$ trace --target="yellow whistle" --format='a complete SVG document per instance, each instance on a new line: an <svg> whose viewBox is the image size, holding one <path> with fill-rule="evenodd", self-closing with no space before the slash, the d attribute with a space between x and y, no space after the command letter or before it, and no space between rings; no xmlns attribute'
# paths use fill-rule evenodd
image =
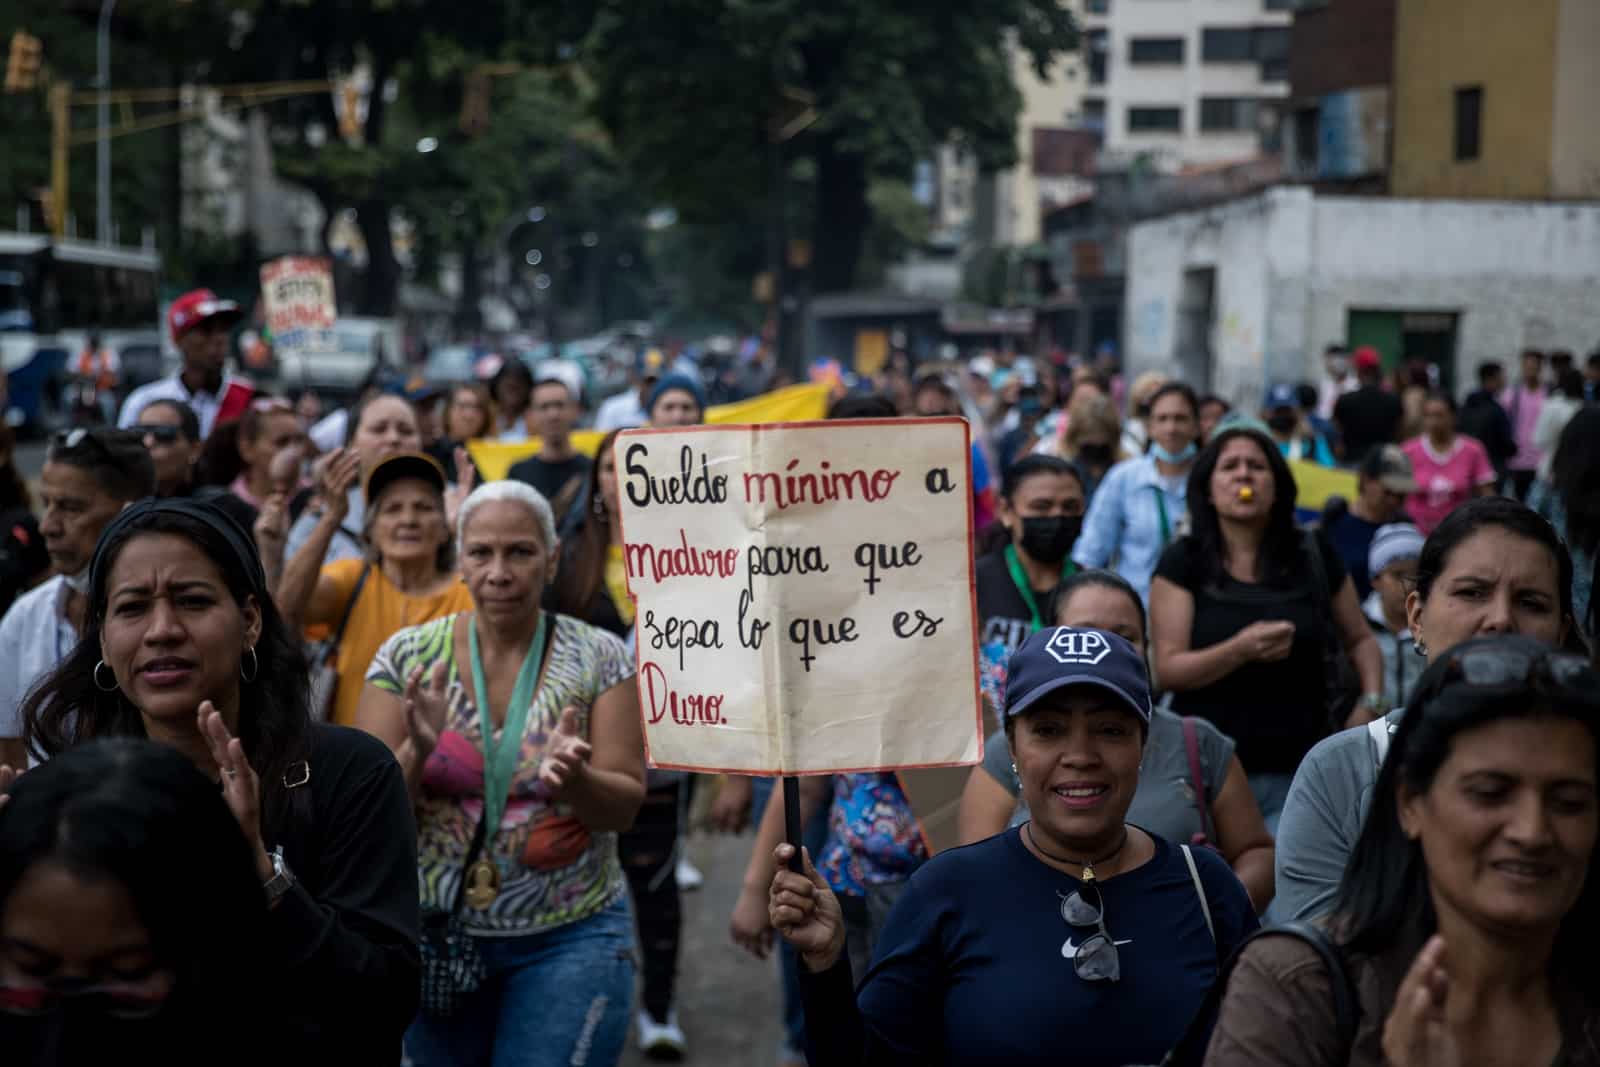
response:
<svg viewBox="0 0 1600 1067"><path fill-rule="evenodd" d="M1252 501L1254 494L1252 488L1245 486L1238 489L1238 499L1245 502Z"/></svg>

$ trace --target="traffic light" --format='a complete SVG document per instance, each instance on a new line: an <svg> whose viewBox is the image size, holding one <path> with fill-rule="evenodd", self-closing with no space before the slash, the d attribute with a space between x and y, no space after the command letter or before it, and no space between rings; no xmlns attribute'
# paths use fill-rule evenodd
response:
<svg viewBox="0 0 1600 1067"><path fill-rule="evenodd" d="M32 90L37 87L42 59L42 41L22 30L16 30L12 36L4 86L5 93L18 93Z"/></svg>

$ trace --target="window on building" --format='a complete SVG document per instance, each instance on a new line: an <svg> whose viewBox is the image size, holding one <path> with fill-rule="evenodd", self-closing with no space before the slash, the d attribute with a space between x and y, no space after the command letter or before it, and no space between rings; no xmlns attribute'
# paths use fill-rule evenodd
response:
<svg viewBox="0 0 1600 1067"><path fill-rule="evenodd" d="M1481 85L1455 89L1454 104L1454 156L1457 161L1477 160L1480 156L1483 91Z"/></svg>
<svg viewBox="0 0 1600 1067"><path fill-rule="evenodd" d="M1267 11L1291 11L1296 9L1300 4L1299 0L1264 0L1263 8Z"/></svg>
<svg viewBox="0 0 1600 1067"><path fill-rule="evenodd" d="M1131 38L1129 42L1129 63L1134 64L1182 64L1184 60L1184 52L1185 40L1180 37L1163 37L1159 38Z"/></svg>
<svg viewBox="0 0 1600 1067"><path fill-rule="evenodd" d="M1255 27L1253 43L1254 57L1261 64L1261 77L1263 81L1274 82L1287 81L1290 27Z"/></svg>
<svg viewBox="0 0 1600 1067"><path fill-rule="evenodd" d="M1249 27L1214 27L1202 29L1202 59L1206 62L1251 62L1254 58L1253 29Z"/></svg>
<svg viewBox="0 0 1600 1067"><path fill-rule="evenodd" d="M1101 98L1087 98L1083 100L1082 112L1084 124L1093 129L1104 130L1106 115L1106 101Z"/></svg>
<svg viewBox="0 0 1600 1067"><path fill-rule="evenodd" d="M1107 72L1108 32L1104 29L1094 29L1085 34L1085 44L1089 84L1094 85L1105 84Z"/></svg>
<svg viewBox="0 0 1600 1067"><path fill-rule="evenodd" d="M1260 105L1258 99L1234 97L1203 97L1200 102L1200 129L1204 132L1243 131L1254 131L1257 127Z"/></svg>
<svg viewBox="0 0 1600 1067"><path fill-rule="evenodd" d="M1180 132L1182 125L1182 112L1180 107L1129 107L1127 115L1129 132Z"/></svg>
<svg viewBox="0 0 1600 1067"><path fill-rule="evenodd" d="M1085 7L1086 13L1091 14L1105 14L1109 13L1110 7L1110 0L1087 0Z"/></svg>

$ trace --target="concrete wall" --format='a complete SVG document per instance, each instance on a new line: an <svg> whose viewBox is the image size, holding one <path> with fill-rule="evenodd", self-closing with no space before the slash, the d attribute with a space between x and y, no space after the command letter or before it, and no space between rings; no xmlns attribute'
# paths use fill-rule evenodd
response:
<svg viewBox="0 0 1600 1067"><path fill-rule="evenodd" d="M1558 27L1555 94L1551 196L1600 198L1600 123L1595 112L1600 105L1600 3L1595 0L1562 0Z"/></svg>
<svg viewBox="0 0 1600 1067"><path fill-rule="evenodd" d="M1466 383L1479 360L1509 357L1526 343L1587 352L1600 338L1600 204L1553 204L1318 197L1305 188L1279 188L1257 197L1139 224L1130 231L1127 273L1126 360L1129 373L1179 367L1178 318L1186 269L1215 267L1212 381L1201 384L1251 406L1269 381L1316 377L1322 346L1344 337L1350 310L1457 311L1456 381Z"/></svg>
<svg viewBox="0 0 1600 1067"><path fill-rule="evenodd" d="M1033 132L1034 127L1059 128L1078 124L1082 118L1082 101L1087 83L1086 64L1080 56L1071 56L1057 61L1042 80L1035 71L1031 59L1019 48L1010 48L1013 79L1024 103L1017 121L1018 165L997 176L996 237L1000 244L1030 244L1041 238L1040 188L1033 170ZM1062 4L1082 20L1082 0Z"/></svg>
<svg viewBox="0 0 1600 1067"><path fill-rule="evenodd" d="M1391 191L1397 196L1535 198L1550 196L1558 12L1565 0L1400 0L1397 10L1394 82L1395 127ZM1456 161L1454 151L1454 90L1476 85L1483 88L1480 156L1474 160ZM1585 118L1593 123L1593 96L1584 101ZM1578 0L1592 7L1596 0ZM1594 63L1592 51L1583 60Z"/></svg>

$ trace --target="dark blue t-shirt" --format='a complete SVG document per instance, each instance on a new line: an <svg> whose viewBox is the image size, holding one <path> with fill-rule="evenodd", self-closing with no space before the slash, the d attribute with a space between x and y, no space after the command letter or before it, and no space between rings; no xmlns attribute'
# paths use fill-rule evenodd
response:
<svg viewBox="0 0 1600 1067"><path fill-rule="evenodd" d="M1369 550L1380 525L1367 521L1347 512L1325 526L1325 534L1344 563L1355 587L1358 602L1366 599L1372 589L1368 568Z"/></svg>
<svg viewBox="0 0 1600 1067"><path fill-rule="evenodd" d="M1225 959L1258 924L1246 893L1222 858L1208 849L1192 849L1209 902L1217 938L1209 934L1198 894L1180 849L1159 838L1150 862L1101 883L1107 929L1119 945L1121 981L1091 983L1078 978L1064 949L1094 934L1094 929L1069 927L1061 916L1061 901L1081 883L1033 857L1014 828L982 842L938 854L913 875L880 936L875 961L857 991L858 1021L838 1018L850 1005L813 1017L816 990L807 990L807 1018L822 1063L985 1065L989 1064L1106 1067L1157 1063L1184 1032L1215 978L1219 957ZM848 1050L818 1037L817 1028L859 1036ZM808 984L821 985L826 976L807 976Z"/></svg>

